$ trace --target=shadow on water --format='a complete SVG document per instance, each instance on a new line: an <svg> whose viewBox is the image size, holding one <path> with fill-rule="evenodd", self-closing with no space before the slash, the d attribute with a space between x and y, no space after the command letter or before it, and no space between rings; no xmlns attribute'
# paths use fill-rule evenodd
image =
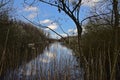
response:
<svg viewBox="0 0 120 80"><path fill-rule="evenodd" d="M80 64L77 63L76 58L73 53L72 50L71 50L64 46L59 43L55 42L57 43L53 43L48 47L46 47L43 53L43 54L38 55L35 59L32 60L27 63L20 66L14 70L10 71L5 75L8 76L3 79L5 80L65 80L63 79L72 80L83 80L83 70L77 66Z"/></svg>

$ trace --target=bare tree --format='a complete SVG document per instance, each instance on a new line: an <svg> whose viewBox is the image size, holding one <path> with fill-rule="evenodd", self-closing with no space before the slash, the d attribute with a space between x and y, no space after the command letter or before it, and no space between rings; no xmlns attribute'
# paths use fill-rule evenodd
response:
<svg viewBox="0 0 120 80"><path fill-rule="evenodd" d="M4 7L6 5L11 1L9 0L1 0L0 3L0 8Z"/></svg>
<svg viewBox="0 0 120 80"><path fill-rule="evenodd" d="M112 36L111 34L112 38L112 42L110 43L113 43L113 48L112 51L114 52L108 55L112 56L108 58L110 58L109 61L109 66L107 65L109 68L110 66L110 74L109 76L110 80L116 80L116 77L120 75L116 73L120 71L117 70L117 67L119 67L120 65L119 63L118 66L117 65L119 56L119 41L120 43L119 38L119 28L120 16L119 18L120 12L120 6L119 8L120 4L120 1L118 0L101 0L100 4L92 10L92 16L85 18L86 19L90 19L92 24L93 21L93 25L96 21L98 23L99 20L100 22L99 26L100 25L107 25L111 26L112 30ZM100 9L97 8L99 7ZM105 13L107 12L108 14ZM101 22L102 20L102 24Z"/></svg>
<svg viewBox="0 0 120 80"><path fill-rule="evenodd" d="M82 1L83 0L37 0L39 1L50 5L58 8L58 11L61 12L62 11L66 13L64 14L67 14L73 21L76 25L78 33L78 41L80 45L80 40L82 31L82 27L79 20L79 16L80 8ZM24 0L25 2L28 0ZM32 1L34 2L36 0Z"/></svg>

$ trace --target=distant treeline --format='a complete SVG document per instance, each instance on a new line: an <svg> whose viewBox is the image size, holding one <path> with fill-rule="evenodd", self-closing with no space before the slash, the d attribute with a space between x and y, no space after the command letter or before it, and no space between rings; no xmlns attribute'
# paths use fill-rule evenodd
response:
<svg viewBox="0 0 120 80"><path fill-rule="evenodd" d="M99 23L95 23L93 24L90 22L88 22L84 27L85 31L83 33L81 37L81 51L79 51L78 45L77 36L72 36L64 38L66 39L65 44L72 49L73 49L73 50L76 54L77 58L80 59L80 64L82 63L82 66L86 66L87 68L87 70L91 73L86 75L89 75L91 79L90 80L92 80L94 78L102 77L105 80L110 80L111 74L111 67L112 67L114 66L112 65L117 65L114 69L115 73L114 73L116 80L119 80L120 78L120 55L116 56L118 57L117 59L114 55L116 54L114 53L119 54L120 54L120 27L118 27L118 33L117 42L118 48L116 52L114 48L115 43L113 42L115 42L114 33L113 27L110 25L100 25ZM82 62L82 60L83 58L86 59L87 63L86 62L87 66L84 64L86 63ZM113 62L116 58L116 64L115 63L115 62ZM81 58L81 54L83 54L82 59ZM100 73L102 74L99 74Z"/></svg>
<svg viewBox="0 0 120 80"><path fill-rule="evenodd" d="M24 21L10 19L8 15L3 14L2 16L1 14L0 21L0 77L1 75L1 74L5 74L7 70L15 69L16 68L24 62L24 63L32 59L33 58L35 58L38 54L42 53L48 43L47 41L48 37L47 35L42 29L38 28L35 26L29 23L23 22Z"/></svg>

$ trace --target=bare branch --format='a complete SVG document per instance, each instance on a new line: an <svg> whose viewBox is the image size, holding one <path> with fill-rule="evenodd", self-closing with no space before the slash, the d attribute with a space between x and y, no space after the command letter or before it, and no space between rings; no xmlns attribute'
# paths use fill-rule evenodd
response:
<svg viewBox="0 0 120 80"><path fill-rule="evenodd" d="M110 14L111 12L107 13L104 13L100 14L87 17L81 21L81 26L82 24L85 20L95 17L99 17L98 16Z"/></svg>
<svg viewBox="0 0 120 80"><path fill-rule="evenodd" d="M40 24L35 23L23 16L26 20L33 24L42 28L47 28L59 36L64 39L65 38L54 30L46 26L44 26Z"/></svg>
<svg viewBox="0 0 120 80"><path fill-rule="evenodd" d="M69 14L73 14L74 13L70 10L69 6L67 6L64 2L63 0L62 2L63 6L63 10L69 12Z"/></svg>
<svg viewBox="0 0 120 80"><path fill-rule="evenodd" d="M61 9L63 8L55 4L51 3L48 2L43 0L38 0L41 2L48 4L52 6L61 8Z"/></svg>
<svg viewBox="0 0 120 80"><path fill-rule="evenodd" d="M63 30L63 29L60 25L60 29L68 36L69 36L69 34Z"/></svg>
<svg viewBox="0 0 120 80"><path fill-rule="evenodd" d="M0 8L1 8L10 2L10 0L4 3L2 3L0 4Z"/></svg>
<svg viewBox="0 0 120 80"><path fill-rule="evenodd" d="M31 6L35 3L36 0L33 0L30 5L28 2L27 4L27 0L24 0L24 3Z"/></svg>
<svg viewBox="0 0 120 80"><path fill-rule="evenodd" d="M79 0L78 4L76 5L72 12L73 13L79 6L80 8L81 1L83 0Z"/></svg>

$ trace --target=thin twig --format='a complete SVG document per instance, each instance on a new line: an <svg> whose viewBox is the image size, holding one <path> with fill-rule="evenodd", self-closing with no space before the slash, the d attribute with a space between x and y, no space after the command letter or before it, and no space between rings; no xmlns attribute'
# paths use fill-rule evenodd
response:
<svg viewBox="0 0 120 80"><path fill-rule="evenodd" d="M98 16L110 14L111 12L107 13L104 13L96 15L94 15L84 18L81 22L81 26L82 24L85 20L95 17L99 17Z"/></svg>
<svg viewBox="0 0 120 80"><path fill-rule="evenodd" d="M59 36L64 39L65 38L54 30L46 26L44 26L40 24L35 23L23 16L26 20L33 24L42 28L47 28Z"/></svg>

